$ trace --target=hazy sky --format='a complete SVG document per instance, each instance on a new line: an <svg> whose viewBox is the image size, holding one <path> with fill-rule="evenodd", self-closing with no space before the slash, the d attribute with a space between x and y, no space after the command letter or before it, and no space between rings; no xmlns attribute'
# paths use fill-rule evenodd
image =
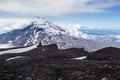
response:
<svg viewBox="0 0 120 80"><path fill-rule="evenodd" d="M65 23L72 24L76 24L76 23L80 24L84 26L95 27L120 27L120 0L0 0L0 17L3 18L32 18L38 16L43 16L50 20Z"/></svg>

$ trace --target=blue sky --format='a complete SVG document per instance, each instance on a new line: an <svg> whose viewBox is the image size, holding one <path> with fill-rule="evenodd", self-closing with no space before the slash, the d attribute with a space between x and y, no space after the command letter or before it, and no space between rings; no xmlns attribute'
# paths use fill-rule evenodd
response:
<svg viewBox="0 0 120 80"><path fill-rule="evenodd" d="M82 26L93 27L105 27L109 28L113 27L120 27L120 0L62 0L58 2L58 0L25 0L27 1L21 0L13 0L12 2L9 0L0 0L0 17L3 18L33 18L37 16L43 16L47 18L48 20L55 21L63 23L72 24L81 24Z"/></svg>

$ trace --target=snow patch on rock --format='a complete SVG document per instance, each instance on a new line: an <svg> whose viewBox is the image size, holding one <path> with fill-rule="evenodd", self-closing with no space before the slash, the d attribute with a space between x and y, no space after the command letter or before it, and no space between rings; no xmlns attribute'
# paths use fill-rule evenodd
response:
<svg viewBox="0 0 120 80"><path fill-rule="evenodd" d="M27 58L24 56L15 56L17 57L12 57L5 60L8 61L20 58Z"/></svg>
<svg viewBox="0 0 120 80"><path fill-rule="evenodd" d="M21 53L29 51L34 49L37 48L38 44L35 44L35 45L28 47L22 48L14 49L3 51L0 52L0 55L10 53Z"/></svg>
<svg viewBox="0 0 120 80"><path fill-rule="evenodd" d="M83 60L87 58L87 56L81 56L83 57L72 58L72 60Z"/></svg>

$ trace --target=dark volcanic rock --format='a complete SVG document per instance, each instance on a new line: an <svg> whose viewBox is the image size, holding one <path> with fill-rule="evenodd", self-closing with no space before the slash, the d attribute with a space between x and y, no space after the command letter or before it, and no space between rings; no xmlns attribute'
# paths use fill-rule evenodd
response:
<svg viewBox="0 0 120 80"><path fill-rule="evenodd" d="M102 49L91 53L87 58L91 60L120 60L120 49L118 48L111 47L107 47L107 48Z"/></svg>
<svg viewBox="0 0 120 80"><path fill-rule="evenodd" d="M66 49L59 50L57 45L53 44L52 45L42 46L41 43L38 47L30 51L18 54L15 53L9 54L0 55L0 80L120 80L120 67L119 54L120 50L116 48L109 47L109 48L102 49L98 51L91 53L86 52L83 48L81 49L76 48ZM86 58L90 60L73 60L72 58L80 57L83 56L88 56L88 58ZM109 58L111 56L114 58ZM103 59L105 61L100 61ZM106 57L107 55L107 59ZM111 61L112 60L114 61Z"/></svg>

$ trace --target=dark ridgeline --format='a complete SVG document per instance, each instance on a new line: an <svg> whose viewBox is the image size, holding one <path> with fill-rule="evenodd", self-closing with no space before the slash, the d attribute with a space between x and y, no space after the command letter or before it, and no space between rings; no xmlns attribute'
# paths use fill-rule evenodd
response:
<svg viewBox="0 0 120 80"><path fill-rule="evenodd" d="M106 48L93 52L88 52L83 49L85 48L78 48L62 49L58 49L58 46L55 44L48 45L44 46L40 43L37 48L34 49L30 51L17 54L16 53L0 55L0 80L120 80L120 61L119 63L120 57L120 49L111 47ZM84 56L86 56L88 57L84 60L76 60L72 58L82 57ZM17 57L19 58L16 58ZM13 58L15 59L12 59Z"/></svg>
<svg viewBox="0 0 120 80"><path fill-rule="evenodd" d="M91 53L87 58L91 60L101 60L102 61L107 60L111 61L116 60L120 60L120 49L118 48L112 47L109 47L102 49Z"/></svg>

